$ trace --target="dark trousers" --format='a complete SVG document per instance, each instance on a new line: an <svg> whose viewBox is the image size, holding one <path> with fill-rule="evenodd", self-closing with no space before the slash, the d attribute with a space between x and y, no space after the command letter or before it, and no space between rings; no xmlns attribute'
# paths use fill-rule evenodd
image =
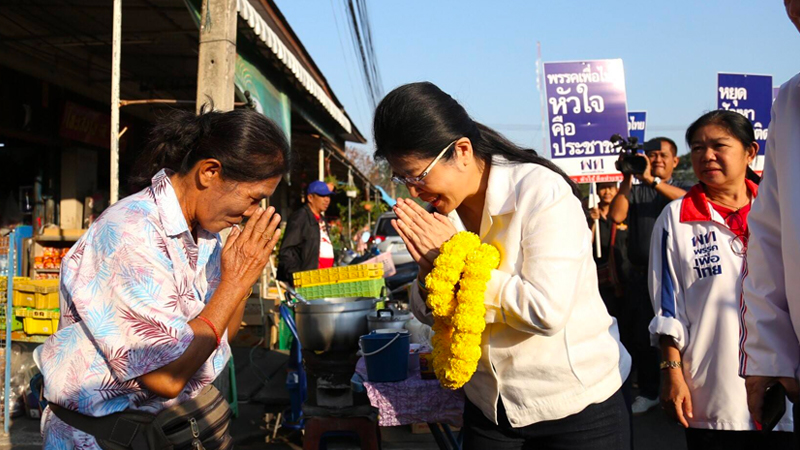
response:
<svg viewBox="0 0 800 450"><path fill-rule="evenodd" d="M688 428L686 432L687 450L790 450L795 448L794 444L793 433L787 432L737 431L698 429Z"/></svg>
<svg viewBox="0 0 800 450"><path fill-rule="evenodd" d="M800 450L800 426L797 425L800 424L800 404L793 404L793 421L795 425L794 432L794 448Z"/></svg>
<svg viewBox="0 0 800 450"><path fill-rule="evenodd" d="M622 392L618 392L604 402L587 406L583 411L559 420L541 422L515 429L510 425L502 401L498 401L498 426L488 420L479 408L467 400L464 415L464 450L526 450L530 449L543 450L551 449L566 450L631 450L630 416Z"/></svg>
<svg viewBox="0 0 800 450"><path fill-rule="evenodd" d="M634 267L626 287L624 299L617 315L620 331L621 341L631 355L636 377L633 381L637 382L641 395L651 399L659 398L660 374L659 363L660 359L659 350L651 346L648 328L654 316L647 281L647 268Z"/></svg>
<svg viewBox="0 0 800 450"><path fill-rule="evenodd" d="M601 297L603 301L607 308L608 313L617 319L620 313L620 309L625 298L617 297L616 289L612 286L613 287L600 287L599 289Z"/></svg>

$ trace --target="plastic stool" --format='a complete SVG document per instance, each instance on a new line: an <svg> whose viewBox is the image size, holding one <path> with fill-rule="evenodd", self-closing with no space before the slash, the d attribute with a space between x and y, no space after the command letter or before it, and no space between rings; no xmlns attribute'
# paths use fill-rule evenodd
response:
<svg viewBox="0 0 800 450"><path fill-rule="evenodd" d="M325 434L348 432L359 437L361 448L363 450L378 450L381 448L380 441L380 432L377 422L365 417L342 418L332 417L307 417L305 423L305 432L303 440L303 450L318 450L322 449L323 438Z"/></svg>

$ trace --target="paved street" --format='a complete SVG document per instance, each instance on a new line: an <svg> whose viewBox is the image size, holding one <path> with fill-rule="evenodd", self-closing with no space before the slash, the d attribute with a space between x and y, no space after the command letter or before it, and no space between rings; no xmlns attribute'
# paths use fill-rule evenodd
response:
<svg viewBox="0 0 800 450"><path fill-rule="evenodd" d="M263 383L264 374L274 373L277 366L282 364L286 357L276 352L254 352L251 364L249 350L246 354L243 349L233 349L237 364L237 379L240 401L250 401L239 406L241 415L233 424L233 432L239 448L244 447L250 449L263 448L267 432L264 426L263 416L265 412L272 411L282 402L289 401L284 388L285 377L282 371L275 372L275 377ZM655 408L646 414L634 418L634 448L638 450L685 450L685 445L683 428L669 419L660 408ZM412 434L409 426L382 428L381 432L384 450L398 450L437 449L436 445L431 434ZM282 449L301 448L301 442L298 436L279 430L277 442L270 443L267 448ZM339 439L331 441L329 449L359 449L357 442L351 439Z"/></svg>
<svg viewBox="0 0 800 450"><path fill-rule="evenodd" d="M278 413L288 404L288 396L285 386L285 363L287 356L280 352L258 349L251 353L250 348L236 347L234 351L239 399L239 417L233 420L231 431L238 448L251 449L298 449L303 447L300 435L282 429L278 431L276 439L267 445L266 438L273 433L267 431L264 418L266 413ZM634 418L634 448L638 450L685 450L683 427L670 421L658 407L645 414ZM381 428L383 448L387 450L406 450L437 449L432 434L412 434L410 426ZM10 439L0 439L0 449L28 450L39 449L42 444L38 421L23 417L12 420ZM329 443L328 449L348 450L360 448L356 440L338 437Z"/></svg>
<svg viewBox="0 0 800 450"><path fill-rule="evenodd" d="M635 450L685 450L683 431L679 425L670 423L661 410L655 409L648 413L634 419ZM302 448L296 436L287 438L287 434L279 431L279 441L269 444L265 444L267 432L263 424L263 416L264 406L257 404L241 404L240 408L241 416L233 422L234 436L237 442L237 448L252 449L295 449ZM437 449L431 434L412 434L409 426L382 428L383 448L387 450L408 450ZM42 443L38 428L38 421L19 417L12 422L11 439L0 439L0 450L32 450L41 448ZM332 442L328 449L347 450L360 448L354 440L339 439Z"/></svg>

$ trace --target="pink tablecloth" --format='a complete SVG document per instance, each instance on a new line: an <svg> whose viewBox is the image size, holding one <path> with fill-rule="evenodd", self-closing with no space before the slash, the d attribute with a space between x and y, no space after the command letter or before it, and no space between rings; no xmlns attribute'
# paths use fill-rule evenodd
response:
<svg viewBox="0 0 800 450"><path fill-rule="evenodd" d="M401 382L376 383L365 381L364 385L372 406L379 409L379 426L394 426L418 423L440 423L461 427L465 398L462 389L453 391L442 388L437 380L423 380L417 372L415 375ZM356 371L363 379L367 381L366 361L362 358L357 362Z"/></svg>

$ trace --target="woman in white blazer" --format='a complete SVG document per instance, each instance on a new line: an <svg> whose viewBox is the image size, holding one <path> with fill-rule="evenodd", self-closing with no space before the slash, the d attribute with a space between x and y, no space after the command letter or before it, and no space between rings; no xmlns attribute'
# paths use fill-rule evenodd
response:
<svg viewBox="0 0 800 450"><path fill-rule="evenodd" d="M531 150L519 148L489 128L472 120L462 106L432 83L414 83L397 88L383 99L376 111L374 123L375 157L388 160L397 182L405 183L411 195L429 203L437 212L430 214L410 200L398 200L396 228L420 267L420 280L428 274L441 245L460 230L472 231L500 250L501 264L492 274L485 296L487 326L482 336L482 355L476 372L465 387L467 402L464 415L465 449L586 449L630 449L630 415L620 388L630 372L630 357L620 343L616 321L608 313L598 291L596 269L592 255L591 239L575 186L557 167ZM422 280L413 289L411 301L414 313L422 322L433 323L425 302L427 293Z"/></svg>
<svg viewBox="0 0 800 450"><path fill-rule="evenodd" d="M694 171L700 181L685 196L667 206L657 221L652 235L649 283L655 316L649 327L654 345L660 345L663 359L662 405L667 413L684 426L689 450L738 449L792 449L792 418L787 412L772 433L760 433L748 410L745 381L738 376L740 342L747 338L747 329L740 330L742 280L748 265L745 256L749 233L747 221L751 203L758 193L758 185L747 178L748 166L758 152L753 128L748 119L736 112L720 110L704 114L687 129L686 138Z"/></svg>

